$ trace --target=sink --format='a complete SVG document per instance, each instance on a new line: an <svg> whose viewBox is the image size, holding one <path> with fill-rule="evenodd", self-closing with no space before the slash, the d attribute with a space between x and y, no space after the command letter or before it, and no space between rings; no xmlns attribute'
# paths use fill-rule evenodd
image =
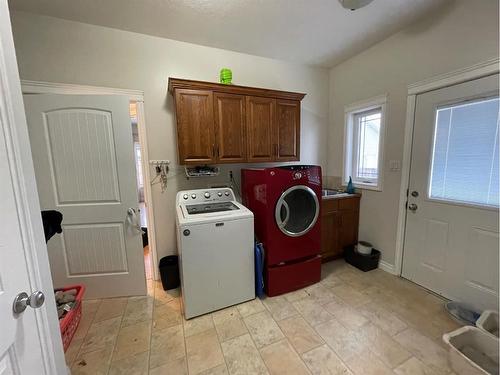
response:
<svg viewBox="0 0 500 375"><path fill-rule="evenodd" d="M348 193L331 189L322 189L322 197L329 197L340 196L344 196L349 195Z"/></svg>

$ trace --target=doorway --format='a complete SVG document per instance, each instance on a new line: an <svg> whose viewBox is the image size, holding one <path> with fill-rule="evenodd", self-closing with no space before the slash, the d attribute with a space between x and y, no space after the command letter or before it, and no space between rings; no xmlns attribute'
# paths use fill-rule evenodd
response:
<svg viewBox="0 0 500 375"><path fill-rule="evenodd" d="M466 302L482 309L497 307L499 298L499 250L498 213L499 203L499 112L498 73L473 80L419 94L416 99L410 174L407 205L402 276L449 299Z"/></svg>
<svg viewBox="0 0 500 375"><path fill-rule="evenodd" d="M133 145L137 180L137 185L139 209L139 220L142 232L142 240L144 260L146 280L152 280L153 276L153 265L151 252L149 244L148 217L147 211L148 209L148 205L146 201L144 185L144 176L143 172L144 164L144 160L142 156L142 150L140 141L137 110L137 101L131 101L129 108L132 130Z"/></svg>
<svg viewBox="0 0 500 375"><path fill-rule="evenodd" d="M127 117L126 124L127 137L130 141L126 147L130 152L131 161L130 168L132 179L134 203L126 204L129 210L124 227L124 232L135 231L139 240L137 245L140 249L140 272L143 281L134 284L146 285L145 274L149 280L156 278L153 266L155 262L154 229L153 208L151 204L151 193L149 184L145 182L150 180L148 167L144 161L148 159L147 155L146 132L144 118L144 104L142 100L142 92L126 90L40 82L23 81L22 86L24 94L67 94L60 97L75 98L80 95L87 98L98 97L104 98L121 97L126 100L125 111ZM103 298L116 296L145 294L139 291L133 288L119 292L115 291L110 292L108 287L98 289L98 294L91 292L93 288L87 288L86 298ZM93 272L98 275L100 285L116 285L121 284L105 282L105 277L120 274L122 276L135 274L129 263L120 270L116 269L111 272L104 270L100 272ZM63 256L66 270L68 276L68 257ZM88 205L84 202L80 202L85 209L95 204L95 201ZM117 166L125 160L117 154ZM117 137L113 138L110 143L117 142L123 135ZM78 281L78 277L83 275L71 275L73 281ZM112 201L108 208L116 207L116 203ZM128 262L134 256L129 254L126 258ZM130 214L130 208L134 209L134 213ZM62 238L66 232L63 227ZM120 199L124 196L120 190ZM122 287L126 284L122 282Z"/></svg>

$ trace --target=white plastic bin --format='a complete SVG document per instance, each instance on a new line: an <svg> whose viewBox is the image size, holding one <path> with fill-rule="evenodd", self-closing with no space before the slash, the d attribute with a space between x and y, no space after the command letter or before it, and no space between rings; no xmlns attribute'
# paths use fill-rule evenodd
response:
<svg viewBox="0 0 500 375"><path fill-rule="evenodd" d="M499 338L499 316L498 312L491 310L485 310L481 315L479 319L477 320L476 325L479 329L483 330Z"/></svg>
<svg viewBox="0 0 500 375"><path fill-rule="evenodd" d="M443 340L449 347L449 362L451 367L456 374L463 375L499 375L499 340L492 335L472 326L465 326L454 331L443 335Z"/></svg>

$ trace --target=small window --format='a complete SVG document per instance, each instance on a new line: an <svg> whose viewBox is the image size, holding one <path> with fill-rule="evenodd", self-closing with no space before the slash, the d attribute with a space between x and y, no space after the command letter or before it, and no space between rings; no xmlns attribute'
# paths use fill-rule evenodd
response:
<svg viewBox="0 0 500 375"><path fill-rule="evenodd" d="M345 184L351 176L354 185L359 188L378 190L382 190L382 153L384 130L385 97L372 100L346 109L346 124L344 166L344 177L343 177Z"/></svg>
<svg viewBox="0 0 500 375"><path fill-rule="evenodd" d="M466 204L499 207L499 98L495 97L438 108L436 114L432 157L428 195L432 199Z"/></svg>

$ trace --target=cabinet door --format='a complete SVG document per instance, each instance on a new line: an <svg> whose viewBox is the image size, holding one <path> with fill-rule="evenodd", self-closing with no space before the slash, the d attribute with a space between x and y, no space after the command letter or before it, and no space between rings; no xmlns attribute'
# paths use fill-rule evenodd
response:
<svg viewBox="0 0 500 375"><path fill-rule="evenodd" d="M219 163L234 163L246 161L246 132L245 101L245 96L239 95L218 93L214 93L215 130L216 134L217 159Z"/></svg>
<svg viewBox="0 0 500 375"><path fill-rule="evenodd" d="M202 164L215 163L215 142L214 127L213 104L213 96L212 91L183 89L177 89L175 92L175 100L177 124L178 140L179 160L180 164Z"/></svg>
<svg viewBox="0 0 500 375"><path fill-rule="evenodd" d="M325 260L331 258L339 254L338 227L338 212L334 211L323 214L321 218L321 254Z"/></svg>
<svg viewBox="0 0 500 375"><path fill-rule="evenodd" d="M274 142L273 131L275 124L275 114L276 100L272 98L258 97L247 96L246 106L247 128L248 162L267 162L275 160L276 146Z"/></svg>
<svg viewBox="0 0 500 375"><path fill-rule="evenodd" d="M348 211L340 211L339 240L339 244L341 249L349 245L355 245L358 240L358 233L359 211L350 210Z"/></svg>
<svg viewBox="0 0 500 375"><path fill-rule="evenodd" d="M275 141L277 144L277 151L276 160L281 161L296 161L300 160L300 101L278 99L276 103L277 121L275 132Z"/></svg>

